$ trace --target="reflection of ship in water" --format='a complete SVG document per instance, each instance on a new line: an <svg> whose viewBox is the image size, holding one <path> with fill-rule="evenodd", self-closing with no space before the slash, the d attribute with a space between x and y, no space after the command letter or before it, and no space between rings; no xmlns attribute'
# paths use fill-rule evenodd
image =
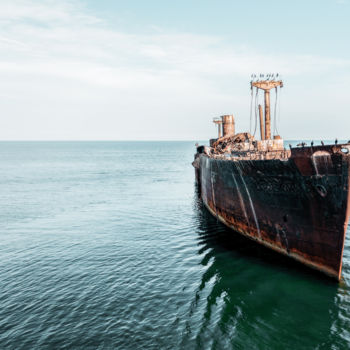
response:
<svg viewBox="0 0 350 350"><path fill-rule="evenodd" d="M190 307L186 316L186 326L183 331L182 348L197 349L211 348L226 349L311 349L346 348L346 341L338 335L342 325L338 317L340 310L337 294L340 287L316 274L306 270L279 254L272 254L265 248L257 244L252 244L238 234L234 234L209 213L201 202L196 200L196 211L198 216L199 248L198 253L201 257L200 264L204 270ZM286 261L281 265L281 259Z"/></svg>

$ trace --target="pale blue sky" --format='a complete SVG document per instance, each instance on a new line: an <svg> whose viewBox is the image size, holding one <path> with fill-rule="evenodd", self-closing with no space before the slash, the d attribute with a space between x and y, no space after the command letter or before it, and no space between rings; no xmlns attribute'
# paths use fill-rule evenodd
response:
<svg viewBox="0 0 350 350"><path fill-rule="evenodd" d="M105 0L97 1L89 0L84 2L87 9L93 13L109 20L109 24L120 30L126 30L133 33L152 33L154 27L171 32L186 32L205 35L216 35L224 38L235 45L253 46L257 49L268 52L281 50L285 52L304 52L322 55L326 53L349 56L348 38L350 33L349 28L349 6L347 0L296 0L292 1L276 0L248 0L240 1L228 0L216 1L200 0L190 1L186 0L170 1L159 0L141 1L125 1Z"/></svg>
<svg viewBox="0 0 350 350"><path fill-rule="evenodd" d="M278 72L282 74L285 85L282 92L279 131L285 139L350 138L349 106L350 50L350 4L348 0L260 1L185 1L39 0L0 0L0 99L1 103L0 140L19 139L63 140L67 139L112 140L141 139L202 140L216 135L216 129L211 122L212 118L224 114L235 114L237 131L249 129L250 73Z"/></svg>

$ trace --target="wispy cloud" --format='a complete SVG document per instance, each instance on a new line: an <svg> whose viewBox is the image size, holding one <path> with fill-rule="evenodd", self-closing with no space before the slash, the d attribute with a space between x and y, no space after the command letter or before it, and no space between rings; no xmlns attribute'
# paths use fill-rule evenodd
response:
<svg viewBox="0 0 350 350"><path fill-rule="evenodd" d="M336 3L340 5L344 5L349 3L348 0L336 0Z"/></svg>
<svg viewBox="0 0 350 350"><path fill-rule="evenodd" d="M321 57L304 54L268 54L257 51L250 47L241 48L230 45L223 38L185 33L168 33L158 29L151 34L132 34L116 30L102 19L92 15L78 2L53 1L7 0L0 2L0 72L1 76L0 96L6 96L5 110L13 122L7 120L0 129L0 138L27 137L29 131L37 137L46 137L109 138L129 138L121 130L127 130L128 136L132 132L134 137L155 138L161 133L164 137L188 138L191 134L184 122L191 116L196 124L206 112L209 119L215 111L219 113L236 103L238 111L243 110L242 95L249 91L240 92L228 83L228 79L247 82L252 72L281 72L291 77L325 72L349 67L350 61L341 58ZM16 127L23 117L20 109L10 107L13 100L26 104L23 108L32 128L19 131ZM141 121L145 118L158 123L168 116L169 120L161 126L158 133L154 133L154 127ZM141 130L129 129L130 123L124 121L129 118L140 119ZM28 99L40 104L40 110L28 111ZM198 133L207 136L210 130L209 126L197 128ZM81 115L88 121L81 127ZM75 113L67 112L67 108L74 108ZM184 123L174 123L173 117ZM98 115L99 110L103 112L103 116ZM51 111L54 104L56 111Z"/></svg>

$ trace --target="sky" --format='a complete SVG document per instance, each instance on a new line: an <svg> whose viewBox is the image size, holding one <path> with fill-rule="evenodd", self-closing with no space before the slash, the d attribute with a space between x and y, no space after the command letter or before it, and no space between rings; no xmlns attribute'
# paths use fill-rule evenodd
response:
<svg viewBox="0 0 350 350"><path fill-rule="evenodd" d="M204 140L216 137L217 131L211 119L224 114L234 114L237 132L250 131L250 82L251 73L280 73L285 84L278 96L277 131L285 139L350 139L350 78L350 0L277 0L214 1L118 0L0 0L0 140Z"/></svg>

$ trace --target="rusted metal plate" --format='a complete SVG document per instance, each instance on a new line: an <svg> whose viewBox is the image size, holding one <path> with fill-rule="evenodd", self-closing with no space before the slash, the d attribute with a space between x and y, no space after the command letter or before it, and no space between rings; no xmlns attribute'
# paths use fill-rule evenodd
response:
<svg viewBox="0 0 350 350"><path fill-rule="evenodd" d="M349 217L349 197L350 144L325 146L292 148L287 157L272 159L252 160L248 158L236 159L221 158L203 151L196 154L196 178L199 185L203 201L212 214L225 224L244 235L259 242L264 245L325 273L339 280L341 275L342 256L346 230Z"/></svg>

